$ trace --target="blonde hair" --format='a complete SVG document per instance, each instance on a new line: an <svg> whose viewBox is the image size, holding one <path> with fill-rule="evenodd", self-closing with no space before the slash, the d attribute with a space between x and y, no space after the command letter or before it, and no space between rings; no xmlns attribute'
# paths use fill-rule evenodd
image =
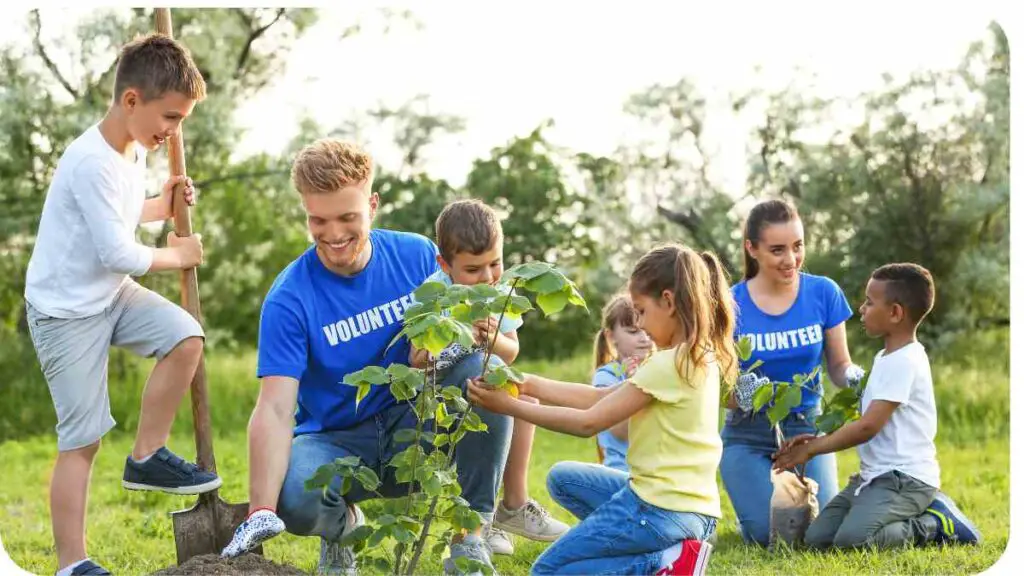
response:
<svg viewBox="0 0 1024 576"><path fill-rule="evenodd" d="M630 290L659 300L665 290L673 294L677 318L685 335L685 340L679 347L676 357L676 372L693 387L697 386L682 369L689 359L691 367L704 365L708 354L712 354L719 365L726 390L732 387L738 371L738 361L732 338L735 326L734 305L724 270L716 256L708 251L700 254L689 248L678 244L667 244L653 249L642 257L631 274Z"/></svg>
<svg viewBox="0 0 1024 576"><path fill-rule="evenodd" d="M617 355L605 331L612 331L618 326L628 327L636 327L636 313L630 297L626 294L619 293L613 296L603 308L601 325L595 337L594 346L594 366L595 370L616 359Z"/></svg>
<svg viewBox="0 0 1024 576"><path fill-rule="evenodd" d="M164 34L154 33L143 36L139 36L123 46L119 53L114 82L114 99L119 100L125 91L130 88L138 90L143 101L148 101L160 98L170 92L178 92L193 100L203 100L206 95L206 83L186 47Z"/></svg>
<svg viewBox="0 0 1024 576"><path fill-rule="evenodd" d="M291 177L293 185L300 194L321 194L332 193L347 187L360 184L371 179L374 172L374 164L371 156L356 144L333 138L322 138L306 146L298 153L292 166Z"/></svg>

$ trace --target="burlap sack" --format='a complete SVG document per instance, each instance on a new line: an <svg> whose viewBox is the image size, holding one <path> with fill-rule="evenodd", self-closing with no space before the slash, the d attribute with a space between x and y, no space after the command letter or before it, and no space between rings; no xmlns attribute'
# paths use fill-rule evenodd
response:
<svg viewBox="0 0 1024 576"><path fill-rule="evenodd" d="M802 544L803 538L810 523L817 517L819 510L816 495L819 488L814 480L805 476L803 482L793 472L772 470L771 475L773 490L770 511L770 536L769 547L773 549L778 541L782 541L791 546Z"/></svg>

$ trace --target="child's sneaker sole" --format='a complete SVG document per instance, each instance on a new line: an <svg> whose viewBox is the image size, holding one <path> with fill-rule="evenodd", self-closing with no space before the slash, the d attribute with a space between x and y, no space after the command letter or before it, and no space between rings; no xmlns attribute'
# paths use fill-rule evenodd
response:
<svg viewBox="0 0 1024 576"><path fill-rule="evenodd" d="M157 491L171 494L182 495L196 495L205 493L219 488L222 484L222 479L219 477L203 484L175 487L171 487L157 486L131 482L126 481L122 481L122 485L125 489L137 491Z"/></svg>

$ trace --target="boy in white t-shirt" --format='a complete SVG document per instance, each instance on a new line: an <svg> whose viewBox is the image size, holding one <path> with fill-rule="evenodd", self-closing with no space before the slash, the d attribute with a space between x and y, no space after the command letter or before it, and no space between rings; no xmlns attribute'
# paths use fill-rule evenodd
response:
<svg viewBox="0 0 1024 576"><path fill-rule="evenodd" d="M190 269L202 263L202 247L198 235L179 238L171 232L167 248L152 248L138 243L135 234L139 223L170 219L173 186L184 183L186 203L195 200L191 181L180 176L167 181L160 195L147 200L144 182L147 151L156 150L179 126L205 94L205 82L187 50L167 36L155 34L133 40L121 49L114 81L113 100L104 118L75 139L61 155L48 190L26 278L26 315L32 340L55 406L58 454L50 486L51 519L58 561L58 576L101 576L110 572L87 558L85 547L86 504L91 471L102 438L113 426L107 383L108 356L111 345L126 348L141 356L158 359L144 390L135 445L126 459L122 483L125 488L194 495L218 488L222 479L171 453L165 446L177 408L191 382L201 358L204 334L201 325L182 308L133 281L130 277L158 271Z"/></svg>
<svg viewBox="0 0 1024 576"><path fill-rule="evenodd" d="M916 339L917 328L934 304L934 283L928 270L914 263L885 264L873 272L860 313L867 334L884 338L885 347L877 354L861 397L861 418L826 436L801 435L790 440L775 457L774 468L782 470L801 464L818 454L830 453L856 446L861 464L859 473L851 476L848 486L830 502L808 528L804 543L815 548L895 547L954 542L975 544L980 541L980 533L948 497L940 492L940 471L934 443L937 421L930 365L926 350Z"/></svg>

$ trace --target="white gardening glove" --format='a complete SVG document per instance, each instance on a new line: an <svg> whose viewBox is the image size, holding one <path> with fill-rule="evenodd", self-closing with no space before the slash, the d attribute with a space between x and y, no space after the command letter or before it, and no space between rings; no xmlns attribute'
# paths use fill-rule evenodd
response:
<svg viewBox="0 0 1024 576"><path fill-rule="evenodd" d="M735 388L734 393L738 406L745 412L749 412L753 411L753 398L756 391L762 386L770 383L770 379L766 377L759 377L754 373L745 373L738 377Z"/></svg>
<svg viewBox="0 0 1024 576"><path fill-rule="evenodd" d="M848 387L854 387L858 386L865 375L865 371L859 366L855 364L851 364L846 368L845 375L846 383Z"/></svg>
<svg viewBox="0 0 1024 576"><path fill-rule="evenodd" d="M272 510L260 509L254 512L236 528L232 541L221 552L221 558L235 557L258 546L265 541L277 535L285 530L284 522Z"/></svg>

